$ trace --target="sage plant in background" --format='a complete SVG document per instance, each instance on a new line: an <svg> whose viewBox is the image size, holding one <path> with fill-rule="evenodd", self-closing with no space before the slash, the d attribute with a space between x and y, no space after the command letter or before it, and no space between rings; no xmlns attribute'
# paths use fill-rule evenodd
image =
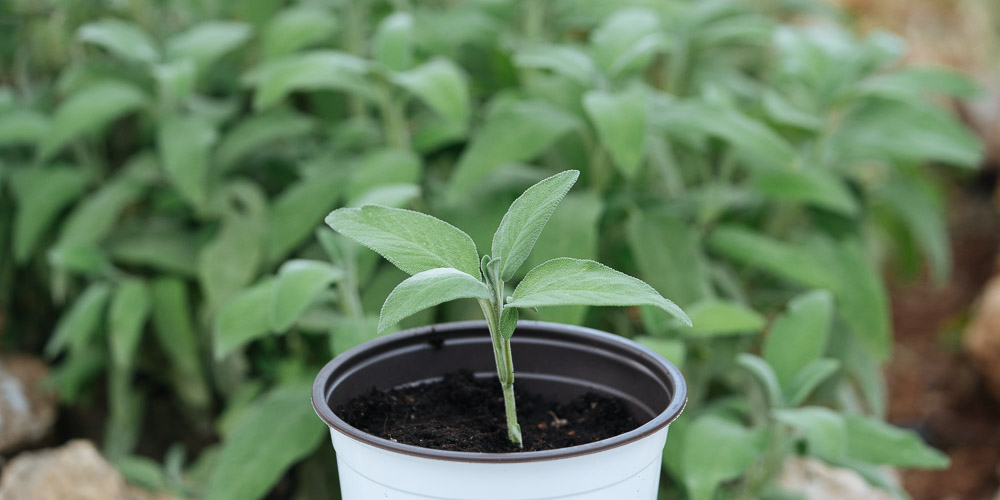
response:
<svg viewBox="0 0 1000 500"><path fill-rule="evenodd" d="M659 307L690 326L690 320L681 309L646 283L592 260L557 258L542 263L527 273L509 297L505 292L505 285L523 264L554 210L578 178L580 172L571 170L547 178L530 187L512 203L493 236L490 255L479 256L473 239L459 229L431 216L408 210L375 205L338 209L325 218L330 227L377 252L411 276L399 284L388 296L381 310L378 328L379 334L400 320L424 309L455 299L470 298L479 302L490 332L497 372L504 398L508 438L522 447L522 434L517 419L513 387L514 371L510 340L516 329L519 308L578 305L599 306L630 306L647 305Z"/></svg>

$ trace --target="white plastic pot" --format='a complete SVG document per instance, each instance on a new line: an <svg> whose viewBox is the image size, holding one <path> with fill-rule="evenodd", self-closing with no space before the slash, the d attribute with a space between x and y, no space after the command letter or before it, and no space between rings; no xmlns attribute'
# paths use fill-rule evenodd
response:
<svg viewBox="0 0 1000 500"><path fill-rule="evenodd" d="M313 387L313 405L318 415L329 425L338 462L342 495L345 500L425 500L654 500L658 489L662 454L669 424L680 414L686 402L686 386L678 369L658 354L625 338L590 329L551 323L520 321L512 341L517 385L563 402L588 391L619 397L642 425L635 430L594 443L548 451L492 454L435 450L390 441L359 431L336 416L332 409L376 387L384 389L439 379L446 373L464 368L482 377L495 376L490 341L485 322L467 322L428 326L386 336L351 349L327 364L317 377Z"/></svg>

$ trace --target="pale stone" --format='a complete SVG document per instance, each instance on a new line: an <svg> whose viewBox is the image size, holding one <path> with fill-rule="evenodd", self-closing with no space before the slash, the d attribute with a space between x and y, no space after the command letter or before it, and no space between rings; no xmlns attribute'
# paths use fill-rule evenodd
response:
<svg viewBox="0 0 1000 500"><path fill-rule="evenodd" d="M868 483L865 479L855 472L849 469L834 467L816 459L800 457L787 460L784 464L781 474L777 481L778 486L783 490L800 494L807 500L831 500L854 499L881 500L894 500L893 495Z"/></svg>
<svg viewBox="0 0 1000 500"><path fill-rule="evenodd" d="M985 287L973 317L966 329L963 341L965 350L974 364L985 380L990 390L996 399L1000 400L1000 276L993 278Z"/></svg>
<svg viewBox="0 0 1000 500"><path fill-rule="evenodd" d="M39 359L24 355L8 355L0 358L0 454L14 450L38 440L49 433L57 417L57 397L43 388L43 382L48 373L48 367Z"/></svg>

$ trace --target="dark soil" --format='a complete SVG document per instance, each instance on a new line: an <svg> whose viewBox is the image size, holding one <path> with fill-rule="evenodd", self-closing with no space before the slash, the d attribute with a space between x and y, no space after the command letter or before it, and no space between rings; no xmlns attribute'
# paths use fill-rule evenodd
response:
<svg viewBox="0 0 1000 500"><path fill-rule="evenodd" d="M494 453L547 450L585 444L615 436L633 430L639 426L621 400L588 392L565 404L559 404L536 394L521 390L515 384L515 399L524 442L523 451L510 442L507 436L504 404L500 385L496 378L477 379L469 371L447 374L442 381L385 391L374 389L368 394L354 399L334 411L352 426L370 434L401 443L443 450Z"/></svg>

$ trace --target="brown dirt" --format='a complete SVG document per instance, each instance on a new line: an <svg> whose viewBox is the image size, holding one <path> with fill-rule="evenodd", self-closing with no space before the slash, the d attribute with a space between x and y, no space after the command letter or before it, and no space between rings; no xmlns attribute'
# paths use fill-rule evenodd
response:
<svg viewBox="0 0 1000 500"><path fill-rule="evenodd" d="M337 415L353 426L368 433L398 442L435 449L492 453L547 450L585 444L619 435L639 426L619 399L588 393L574 399L566 404L557 404L538 395L515 388L518 416L524 440L524 449L520 450L508 440L504 419L505 411L500 385L496 379L477 379L469 372L448 374L443 381L388 391L373 390L369 394L356 398L336 410Z"/></svg>

